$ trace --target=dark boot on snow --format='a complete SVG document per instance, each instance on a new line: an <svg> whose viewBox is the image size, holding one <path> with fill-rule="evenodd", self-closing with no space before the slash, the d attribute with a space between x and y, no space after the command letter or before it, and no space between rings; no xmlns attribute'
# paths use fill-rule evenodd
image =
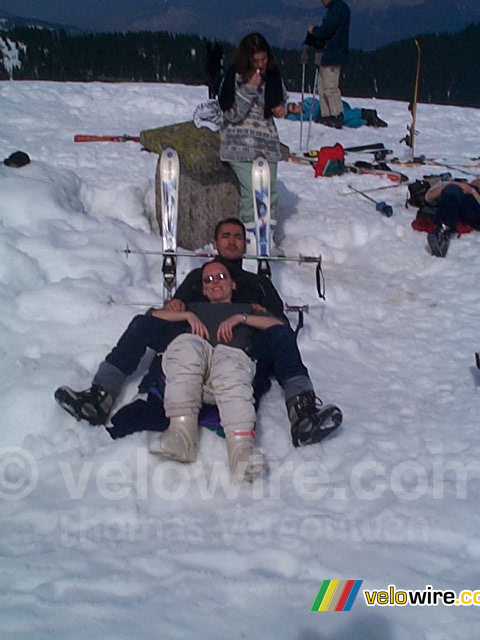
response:
<svg viewBox="0 0 480 640"><path fill-rule="evenodd" d="M379 128L383 128L388 127L387 123L379 118L376 110L372 109L361 109L361 115L362 119L366 120L368 126Z"/></svg>
<svg viewBox="0 0 480 640"><path fill-rule="evenodd" d="M332 128L338 129L342 129L343 123L343 113L336 116L332 116L322 117L317 118L316 122Z"/></svg>
<svg viewBox="0 0 480 640"><path fill-rule="evenodd" d="M291 425L292 442L295 447L316 443L320 441L338 428L342 421L342 413L340 409L334 405L323 405L320 399L316 398L313 391L306 391L292 398L287 401L287 409Z"/></svg>
<svg viewBox="0 0 480 640"><path fill-rule="evenodd" d="M444 225L440 225L434 232L428 234L427 239L428 244L430 248L432 255L436 257L446 257L448 250L451 237L451 229Z"/></svg>
<svg viewBox="0 0 480 640"><path fill-rule="evenodd" d="M104 388L98 385L92 385L91 388L84 391L77 392L65 386L58 388L55 392L54 396L56 401L62 408L79 421L85 420L94 426L104 425L107 420L113 404L113 398Z"/></svg>

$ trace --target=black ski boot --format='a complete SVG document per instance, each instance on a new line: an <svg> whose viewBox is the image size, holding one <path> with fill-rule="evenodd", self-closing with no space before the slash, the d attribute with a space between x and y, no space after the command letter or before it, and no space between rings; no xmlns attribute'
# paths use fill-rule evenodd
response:
<svg viewBox="0 0 480 640"><path fill-rule="evenodd" d="M427 239L428 244L430 248L432 255L436 257L446 257L448 250L451 237L451 229L444 225L439 225L434 232L428 234Z"/></svg>
<svg viewBox="0 0 480 640"><path fill-rule="evenodd" d="M362 119L366 120L368 126L379 128L383 128L388 127L388 123L387 123L379 118L376 109L361 109L361 115Z"/></svg>
<svg viewBox="0 0 480 640"><path fill-rule="evenodd" d="M317 118L316 122L332 128L338 129L342 129L343 123L343 113L336 116L332 116L322 117Z"/></svg>
<svg viewBox="0 0 480 640"><path fill-rule="evenodd" d="M92 385L92 387L84 391L77 392L65 386L57 389L54 395L56 401L62 408L79 421L85 420L94 426L102 425L106 422L113 404L113 398L104 388L98 385Z"/></svg>
<svg viewBox="0 0 480 640"><path fill-rule="evenodd" d="M319 442L335 430L342 422L342 413L340 409L334 405L323 405L320 399L316 398L313 391L306 391L288 400L287 405L287 409L291 425L291 429L292 441L294 446L313 444Z"/></svg>

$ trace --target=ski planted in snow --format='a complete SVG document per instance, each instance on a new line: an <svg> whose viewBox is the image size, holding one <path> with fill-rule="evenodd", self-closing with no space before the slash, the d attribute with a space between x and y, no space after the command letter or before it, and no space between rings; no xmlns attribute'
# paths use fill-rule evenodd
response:
<svg viewBox="0 0 480 640"><path fill-rule="evenodd" d="M160 160L161 202L162 236L164 256L162 270L164 281L164 302L170 300L172 297L173 290L176 285L176 259L174 255L177 247L178 209L179 187L179 161L177 152L171 147L167 147L162 153Z"/></svg>
<svg viewBox="0 0 480 640"><path fill-rule="evenodd" d="M254 205L255 231L257 247L257 252L260 257L258 264L258 273L271 277L271 270L267 259L271 253L271 248L270 244L271 236L271 204L270 181L270 169L267 161L264 156L259 156L254 161L252 167L252 192Z"/></svg>
<svg viewBox="0 0 480 640"><path fill-rule="evenodd" d="M418 40L416 37L414 40L417 52L417 59L415 81L413 100L411 102L408 107L411 114L411 124L406 126L408 132L406 135L400 142L404 141L407 146L411 148L411 157L413 161L415 158L415 138L418 133L416 130L416 115L418 99L418 91L420 74L421 52L421 48Z"/></svg>
<svg viewBox="0 0 480 640"><path fill-rule="evenodd" d="M140 142L140 136L130 136L126 134L120 136L98 135L90 135L78 134L74 136L74 142L126 142L130 141L135 142Z"/></svg>

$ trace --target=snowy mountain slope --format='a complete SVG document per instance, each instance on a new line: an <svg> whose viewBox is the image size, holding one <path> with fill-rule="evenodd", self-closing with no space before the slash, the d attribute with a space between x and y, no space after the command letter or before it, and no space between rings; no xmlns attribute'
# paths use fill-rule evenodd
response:
<svg viewBox="0 0 480 640"><path fill-rule="evenodd" d="M291 445L282 394L275 383L259 411L259 439L271 466L263 482L232 488L227 480L225 443L211 432L202 433L199 461L187 467L153 459L147 454L145 433L112 442L104 430L77 423L54 404L53 391L61 384L86 388L96 367L140 307L105 304L111 295L117 301L157 302L161 294L160 260L151 256L124 256L119 249L159 249L153 216L155 156L142 152L137 144L74 144L74 133L128 133L189 119L196 104L206 98L206 88L166 85L122 85L1 82L0 91L4 116L0 123L0 158L18 149L29 152L33 163L19 170L0 166L0 351L3 359L0 377L0 495L2 502L0 549L2 560L0 629L3 638L28 639L192 638L401 639L409 636L436 640L476 638L477 606L367 606L361 591L350 614L309 612L323 579L363 579L362 589L414 589L477 590L479 585L478 486L478 372L474 369L473 352L477 347L479 237L475 232L453 241L445 261L429 256L424 235L410 229L415 210L405 208L405 186L377 192L395 208L393 218L382 217L371 202L348 192L348 184L367 189L388 184L375 177L353 175L315 180L311 168L283 162L279 168L281 243L288 254L322 254L327 286L327 302L317 299L311 265L275 265L273 277L286 302L312 306L298 340L319 396L340 405L345 417L341 430L320 445L295 450ZM419 105L417 153L445 158L449 164L467 164L478 155L479 110ZM346 146L381 140L404 159L410 152L400 144L409 115L404 103L351 100L352 105L377 108L389 129L332 130L313 125L311 148L340 142ZM299 124L285 121L278 124L282 141L298 149ZM411 179L439 171L438 167L404 168ZM121 403L133 398L139 376L126 387ZM197 262L185 258L179 269L184 274Z"/></svg>

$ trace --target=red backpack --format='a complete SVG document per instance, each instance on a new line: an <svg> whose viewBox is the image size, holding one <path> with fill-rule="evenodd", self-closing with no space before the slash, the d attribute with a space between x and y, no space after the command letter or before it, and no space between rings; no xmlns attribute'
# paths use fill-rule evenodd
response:
<svg viewBox="0 0 480 640"><path fill-rule="evenodd" d="M319 150L316 163L314 167L315 173L315 177L322 176L331 176L344 174L345 168L345 151L342 145L337 143L333 146L323 147Z"/></svg>

